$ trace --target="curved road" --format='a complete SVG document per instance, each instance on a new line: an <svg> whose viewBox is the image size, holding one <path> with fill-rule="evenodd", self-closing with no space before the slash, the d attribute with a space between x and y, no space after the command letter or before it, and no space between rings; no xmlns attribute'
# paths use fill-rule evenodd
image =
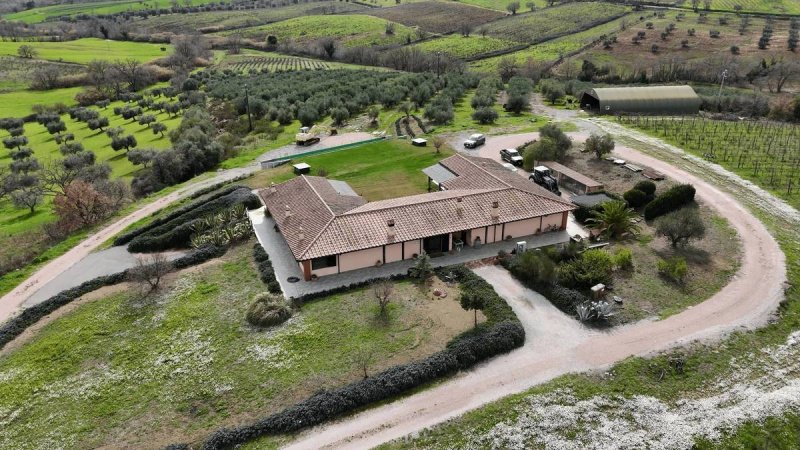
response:
<svg viewBox="0 0 800 450"><path fill-rule="evenodd" d="M708 300L669 318L657 322L642 321L601 334L575 335L555 346L550 343L536 344L535 337L523 347L509 354L496 358L443 384L389 404L368 410L340 421L307 430L286 448L292 449L341 448L364 449L420 431L510 394L517 393L566 373L605 368L629 356L644 356L695 340L717 338L730 331L741 328L754 328L766 323L783 298L783 285L786 280L784 255L778 245L762 224L730 195L698 177L630 148L617 147L613 153L634 163L651 167L674 179L694 184L699 198L726 217L739 234L743 247L741 267L731 282ZM479 269L477 273L493 282L504 297L519 312L520 297L525 295L513 280L498 273ZM529 320L523 313L521 320Z"/></svg>

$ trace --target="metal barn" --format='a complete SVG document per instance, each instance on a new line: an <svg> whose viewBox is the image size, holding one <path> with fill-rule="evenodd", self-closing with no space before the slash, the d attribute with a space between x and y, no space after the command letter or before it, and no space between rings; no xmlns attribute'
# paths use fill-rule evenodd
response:
<svg viewBox="0 0 800 450"><path fill-rule="evenodd" d="M583 93L580 100L581 106L584 110L604 114L631 113L675 115L692 114L698 114L701 100L692 87L684 85L682 86L658 86L636 87L598 88L588 90Z"/></svg>

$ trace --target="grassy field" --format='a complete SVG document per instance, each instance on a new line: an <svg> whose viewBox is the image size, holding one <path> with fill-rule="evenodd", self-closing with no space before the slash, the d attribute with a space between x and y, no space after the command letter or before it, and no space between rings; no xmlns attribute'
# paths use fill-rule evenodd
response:
<svg viewBox="0 0 800 450"><path fill-rule="evenodd" d="M406 42L407 37L417 39L415 30L400 24L394 24L394 34L386 34L386 27L389 22L383 19L366 15L354 14L355 15L311 16L292 19L267 25L247 28L235 31L237 33L241 32L244 37L262 40L271 35L276 36L280 44L289 41L309 43L324 37L332 37L346 47L379 45L400 44ZM229 35L234 32L221 32L220 35Z"/></svg>
<svg viewBox="0 0 800 450"><path fill-rule="evenodd" d="M698 22L699 16L691 12L684 12L685 18L678 21L678 12L668 10L663 18L649 17L639 22L629 21L627 30L617 32L617 42L608 50L600 43L576 56L569 69L574 72L586 58L599 66L608 66L621 74L638 69L654 68L664 61L673 60L702 65L704 61L714 58L726 58L737 64L745 66L757 64L762 58L773 58L791 60L800 60L800 56L787 50L788 21L777 21L773 24L774 32L770 47L765 50L758 49L758 43L765 21L761 18L750 18L750 24L745 31L740 32L741 19L729 14L709 14L707 23ZM659 37L669 24L674 24L676 28L665 40ZM645 39L638 44L633 43L632 38L640 32L646 33ZM712 30L720 31L720 38L709 37ZM736 55L731 52L732 45L740 49ZM658 50L655 54L652 50L652 45L658 45ZM720 19L728 19L728 24L720 24ZM689 35L690 28L695 30L694 36ZM563 73L568 69L562 66L559 70ZM647 28L647 22L652 23L652 29Z"/></svg>
<svg viewBox="0 0 800 450"><path fill-rule="evenodd" d="M573 53L590 44L605 35L611 35L619 31L622 20L630 23L629 16L594 27L584 31L557 38L540 44L535 44L526 49L501 56L478 60L470 63L470 67L479 72L496 73L499 62L504 58L513 57L518 66L523 66L529 59L536 62L553 62L565 55Z"/></svg>
<svg viewBox="0 0 800 450"><path fill-rule="evenodd" d="M780 14L792 14L796 15L800 14L800 3L794 0L712 0L711 5L711 9L718 10L722 10L734 12L739 5L742 12L754 12ZM691 0L684 0L680 6L691 8ZM701 9L703 4L701 1Z"/></svg>
<svg viewBox="0 0 800 450"><path fill-rule="evenodd" d="M363 196L369 201L373 201L427 192L427 176L420 171L453 153L445 149L438 155L432 147L415 147L404 141L391 140L371 143L335 152L306 157L296 160L311 164L313 176L324 169L330 178L348 182L358 194ZM271 181L282 182L294 177L290 165L259 172L253 177L247 180L247 184L256 187L263 187Z"/></svg>
<svg viewBox="0 0 800 450"><path fill-rule="evenodd" d="M608 21L613 17L623 14L628 8L614 4L594 2L577 2L555 7L542 9L532 13L520 15L488 24L485 28L491 36L524 43L531 43L540 42L561 35L575 33L589 28L600 22Z"/></svg>
<svg viewBox="0 0 800 450"><path fill-rule="evenodd" d="M161 57L167 56L171 47L167 44L155 44L106 40L95 38L85 38L72 41L60 42L20 42L0 41L0 55L6 55L17 56L17 51L20 46L25 45L32 46L38 53L36 58L55 61L85 64L96 59L114 60L119 59L134 59L141 62L146 62Z"/></svg>
<svg viewBox="0 0 800 450"><path fill-rule="evenodd" d="M451 124L434 126L436 132L470 132L474 131L490 134L502 134L535 131L548 122L546 118L542 116L534 115L528 112L524 112L518 115L504 111L502 107L498 105L492 106L498 113L498 118L494 124L488 124L482 125L474 121L471 117L474 111L471 105L471 101L475 94L475 91L469 91L460 102L454 105L454 119Z"/></svg>
<svg viewBox="0 0 800 450"><path fill-rule="evenodd" d="M474 34L469 37L464 37L460 35L452 35L430 40L414 45L416 47L431 53L441 52L455 58L465 59L488 53L502 50L513 47L519 43L503 39L495 38L487 36L483 37Z"/></svg>
<svg viewBox="0 0 800 450"><path fill-rule="evenodd" d="M49 61L25 59L14 56L0 56L0 94L4 93L20 91L28 89L33 79L34 72L38 69L48 67L55 67L62 75L74 75L83 72L84 68L80 65L54 62ZM7 105L0 105L1 109Z"/></svg>
<svg viewBox="0 0 800 450"><path fill-rule="evenodd" d="M455 335L470 328L473 314L462 310L453 295L438 301L408 282L397 283L387 322L377 317L378 308L368 288L324 298L305 305L286 324L266 330L253 328L245 320L245 312L255 294L265 290L253 267L251 242L234 249L220 260L171 276L162 292L143 299L136 289L108 289L90 296L97 300L83 304L44 326L27 344L4 351L0 359L2 417L8 419L0 431L0 445L5 448L45 448L56 442L67 448L123 447L160 448L172 442L198 441L219 425L237 423L275 412L324 388L339 386L362 377L352 359L364 350L376 352L370 373L438 351Z"/></svg>
<svg viewBox="0 0 800 450"><path fill-rule="evenodd" d="M494 0L461 0L462 3L468 4L485 8L490 9L501 11L506 11L506 7L508 3L500 1ZM543 8L547 6L546 0L534 0L534 2L538 8ZM519 12L524 12L528 11L528 7L524 4L529 2L521 2L521 8Z"/></svg>
<svg viewBox="0 0 800 450"><path fill-rule="evenodd" d="M69 88L56 89L48 91L39 91L23 90L7 92L0 94L0 117L23 117L32 113L31 108L36 105L51 105L57 103L62 103L69 106L75 103L74 99L75 95L83 89L79 87Z"/></svg>
<svg viewBox="0 0 800 450"><path fill-rule="evenodd" d="M252 9L232 11L216 11L197 13L161 15L135 21L137 29L152 32L198 32L205 33L239 28L256 26L307 15L340 13L365 10L364 6L348 2L328 1L306 3L252 10Z"/></svg>
<svg viewBox="0 0 800 450"><path fill-rule="evenodd" d="M505 17L504 13L484 8L475 7L463 4L450 2L422 2L418 3L407 3L391 8L371 9L368 14L409 26L417 27L429 33L444 34L458 31L461 27L466 26L475 29L487 23ZM453 20L456 16L459 20Z"/></svg>
<svg viewBox="0 0 800 450"><path fill-rule="evenodd" d="M74 16L80 14L88 14L92 15L111 14L142 9L153 8L170 8L172 5L172 0L106 0L106 1L71 3L67 3L37 8L6 15L4 19L15 21L21 21L27 23L38 23L53 18L63 16ZM215 0L191 0L191 5L196 6L207 3L211 3Z"/></svg>

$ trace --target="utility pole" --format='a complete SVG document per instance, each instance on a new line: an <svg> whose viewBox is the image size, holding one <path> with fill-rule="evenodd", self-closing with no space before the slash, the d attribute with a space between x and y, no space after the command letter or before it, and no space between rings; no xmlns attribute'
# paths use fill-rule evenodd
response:
<svg viewBox="0 0 800 450"><path fill-rule="evenodd" d="M245 84L245 102L246 110L248 118L248 132L252 132L253 130L252 120L251 115L249 103L249 93L248 86L249 85Z"/></svg>
<svg viewBox="0 0 800 450"><path fill-rule="evenodd" d="M437 51L436 56L437 54L437 63L436 67L437 75L437 79L441 78L440 77L440 63L441 51Z"/></svg>
<svg viewBox="0 0 800 450"><path fill-rule="evenodd" d="M721 80L720 89L719 87L717 98L717 107L719 111L720 105L720 100L722 91L726 77L728 73L727 69L724 69L722 73Z"/></svg>

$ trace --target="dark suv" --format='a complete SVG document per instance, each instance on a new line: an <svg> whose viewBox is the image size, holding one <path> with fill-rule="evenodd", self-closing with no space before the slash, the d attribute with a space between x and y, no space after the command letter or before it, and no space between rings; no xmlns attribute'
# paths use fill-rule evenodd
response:
<svg viewBox="0 0 800 450"><path fill-rule="evenodd" d="M500 155L502 160L512 164L515 166L522 166L523 162L523 158L516 149L504 149L500 150Z"/></svg>

